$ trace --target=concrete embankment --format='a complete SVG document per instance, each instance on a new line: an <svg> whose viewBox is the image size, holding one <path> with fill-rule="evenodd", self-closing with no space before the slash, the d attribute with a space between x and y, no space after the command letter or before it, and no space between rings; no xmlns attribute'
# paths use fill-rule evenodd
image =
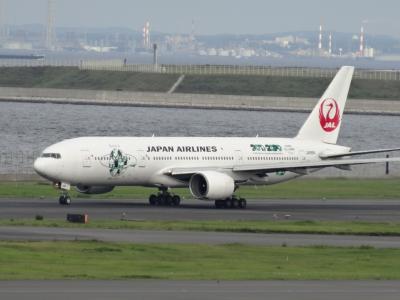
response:
<svg viewBox="0 0 400 300"><path fill-rule="evenodd" d="M318 99L293 97L255 96L215 95L205 94L174 94L142 92L90 90L56 89L28 88L0 87L0 101L5 101L39 103L73 104L96 105L133 106L164 107L187 108L220 109L278 111L305 112L310 111ZM356 114L367 114L400 115L400 101L390 100L370 100L350 99L347 105L346 112Z"/></svg>
<svg viewBox="0 0 400 300"><path fill-rule="evenodd" d="M46 182L46 180L36 174L33 174L33 169L32 167L31 174L0 174L0 182L30 182L28 181L36 182L40 181L41 182Z"/></svg>

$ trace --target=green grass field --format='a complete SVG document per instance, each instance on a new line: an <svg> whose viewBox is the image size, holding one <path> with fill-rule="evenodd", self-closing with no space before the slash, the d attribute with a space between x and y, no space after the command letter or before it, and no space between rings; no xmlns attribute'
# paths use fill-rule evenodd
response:
<svg viewBox="0 0 400 300"><path fill-rule="evenodd" d="M376 249L368 247L352 248L309 247L274 247L248 246L236 244L216 246L204 245L150 245L94 242L0 242L0 280L43 279L176 279L189 280L193 279L204 280L267 280L271 279L282 280L332 280L391 279L396 280L400 279L400 249Z"/></svg>
<svg viewBox="0 0 400 300"><path fill-rule="evenodd" d="M400 199L400 179L393 178L383 179L338 179L300 179L276 185L257 187L241 187L236 194L248 199ZM40 198L57 197L59 192L46 183L40 182L0 182L0 198ZM73 198L77 197L103 199L147 199L151 193L156 193L157 189L136 187L118 187L112 192L107 194L90 196L77 193L75 190L70 193ZM191 198L188 189L175 189L174 192L186 198Z"/></svg>
<svg viewBox="0 0 400 300"><path fill-rule="evenodd" d="M177 80L180 75L167 74L103 71L87 71L72 67L9 67L0 69L0 86L15 87L55 88L101 90L115 90L161 92L167 92ZM327 78L276 77L272 76L237 75L187 75L177 90L177 93L203 93L234 95L269 96L298 97L320 97L329 84L331 80ZM398 81L363 80L354 79L350 92L350 98L361 99L391 99L396 100L400 99L400 85Z"/></svg>
<svg viewBox="0 0 400 300"><path fill-rule="evenodd" d="M185 231L220 232L263 233L261 234L274 233L305 234L325 234L348 235L383 236L400 236L400 223L392 222L379 222L345 221L291 221L285 220L263 221L243 221L239 220L227 221L155 221L103 220L90 220L88 224L82 224L70 223L64 220L56 219L46 219L42 220L26 219L4 219L0 221L0 226L58 227L59 228L85 228L108 229L143 230Z"/></svg>

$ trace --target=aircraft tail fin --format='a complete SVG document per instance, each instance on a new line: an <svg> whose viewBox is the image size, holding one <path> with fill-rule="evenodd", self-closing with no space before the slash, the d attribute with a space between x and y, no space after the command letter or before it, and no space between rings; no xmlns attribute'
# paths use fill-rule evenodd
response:
<svg viewBox="0 0 400 300"><path fill-rule="evenodd" d="M348 95L354 71L354 67L348 66L344 66L339 71L317 104L300 130L296 138L300 139L320 141L332 144L336 144L340 129L343 113Z"/></svg>

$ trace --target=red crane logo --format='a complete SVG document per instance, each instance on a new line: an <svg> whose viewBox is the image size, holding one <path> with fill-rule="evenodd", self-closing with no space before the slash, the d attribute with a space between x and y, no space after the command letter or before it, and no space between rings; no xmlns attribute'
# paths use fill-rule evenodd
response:
<svg viewBox="0 0 400 300"><path fill-rule="evenodd" d="M339 106L335 99L331 98L329 98L324 100L321 104L319 112L320 124L322 128L325 132L333 132L339 126L340 120L340 111Z"/></svg>

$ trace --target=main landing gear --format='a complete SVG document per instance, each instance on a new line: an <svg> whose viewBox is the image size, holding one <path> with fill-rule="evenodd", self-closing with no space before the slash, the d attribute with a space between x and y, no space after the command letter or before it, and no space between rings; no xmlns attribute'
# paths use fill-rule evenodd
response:
<svg viewBox="0 0 400 300"><path fill-rule="evenodd" d="M225 200L216 200L215 203L215 207L218 209L226 208L231 209L246 209L247 205L247 203L246 199L242 198L239 198L233 197Z"/></svg>
<svg viewBox="0 0 400 300"><path fill-rule="evenodd" d="M149 198L149 204L152 206L174 206L176 207L180 205L181 199L178 195L171 195L168 190L169 189L160 189L160 192L156 195L152 194Z"/></svg>

